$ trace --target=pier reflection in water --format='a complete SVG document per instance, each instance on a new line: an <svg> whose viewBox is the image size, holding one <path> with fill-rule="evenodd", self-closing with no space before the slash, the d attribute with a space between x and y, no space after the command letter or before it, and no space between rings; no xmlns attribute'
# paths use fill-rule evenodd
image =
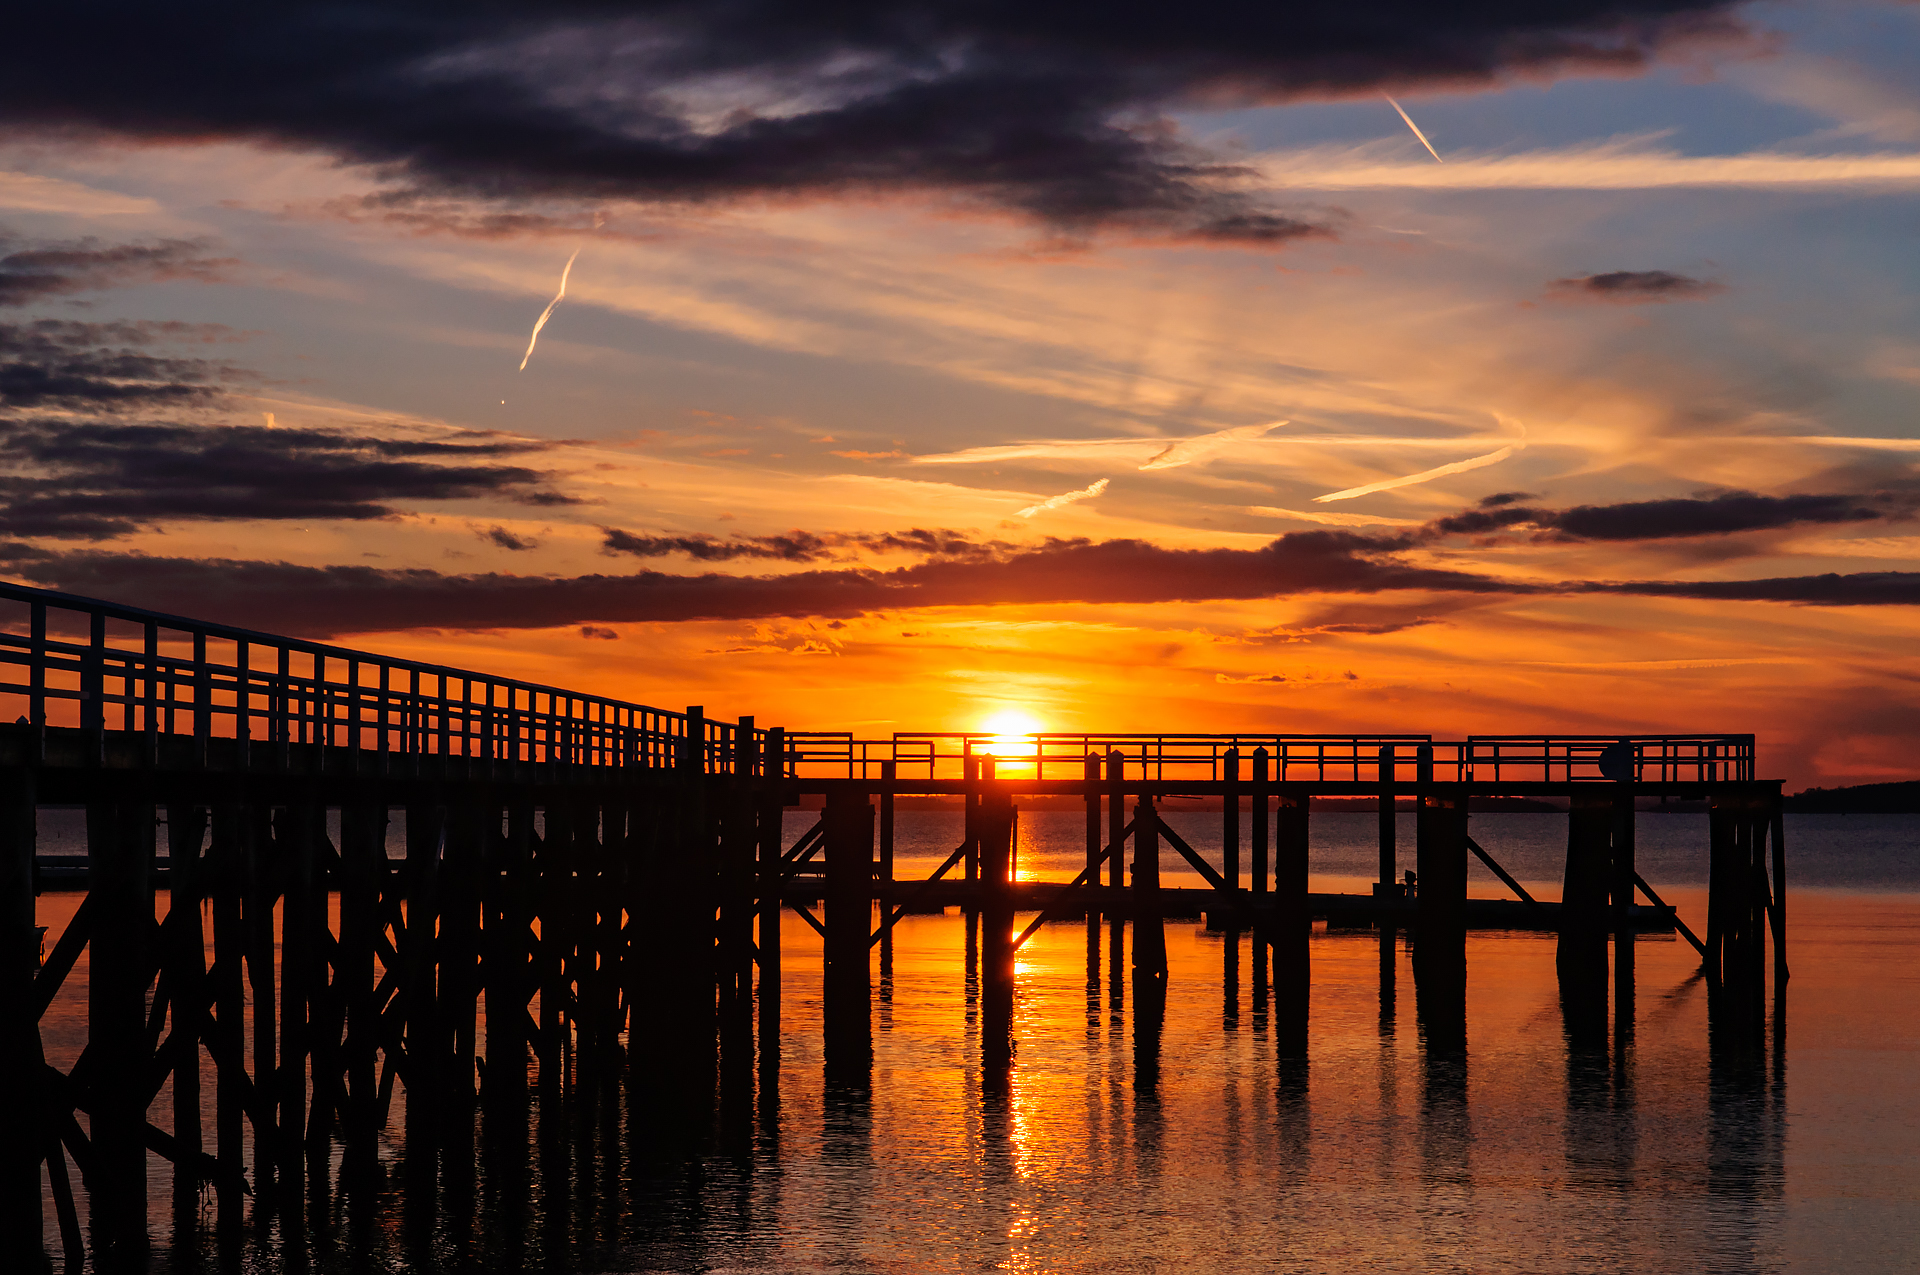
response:
<svg viewBox="0 0 1920 1275"><path fill-rule="evenodd" d="M166 1165L153 1159L152 1266L165 1269L962 1270L1297 1269L1472 1270L1821 1269L1855 1245L1865 1270L1912 1248L1914 1168L1890 1147L1911 1100L1920 907L1907 898L1806 893L1798 906L1793 1047L1823 1042L1803 1063L1787 1047L1779 1004L1723 1006L1698 976L1692 949L1667 937L1641 937L1630 1031L1609 1018L1620 1002L1562 994L1550 934L1472 933L1466 1031L1421 1022L1407 935L1315 930L1310 1046L1302 1058L1268 1029L1264 965L1249 938L1169 920L1164 1006L1135 994L1130 930L1078 920L1047 926L1017 953L1016 1056L1003 1077L981 1073L975 923L963 915L906 917L876 960L872 1071L829 1088L821 1033L820 938L795 915L784 918L785 1026L778 1060L723 1056L710 1101L574 1056L565 1076L532 1074L532 1111L438 1124L401 1089L379 1159L310 1175L302 1200L255 1200L251 1223L220 1232L203 1200L168 1203ZM1823 1214L1822 1200L1849 1193L1873 1202L1873 1227L1857 1236ZM49 1060L63 1066L85 1031L70 1005L45 1023ZM1823 1116L1797 1173L1787 1130L1789 1079L1797 1103ZM1833 1063L1843 1041L1906 1063L1863 1072ZM1023 850L1022 870L1046 871L1044 845ZM63 896L41 900L57 936ZM1698 910L1703 896L1681 889L1674 903Z"/></svg>

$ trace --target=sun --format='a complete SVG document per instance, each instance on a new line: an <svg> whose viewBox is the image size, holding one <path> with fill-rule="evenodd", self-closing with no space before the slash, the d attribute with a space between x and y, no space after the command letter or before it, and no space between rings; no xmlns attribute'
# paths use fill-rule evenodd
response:
<svg viewBox="0 0 1920 1275"><path fill-rule="evenodd" d="M993 751L1010 753L1029 751L1035 746L1031 736L1044 730L1044 725L1031 715L1018 709L997 710L981 723L981 729L992 733L993 737L989 743Z"/></svg>

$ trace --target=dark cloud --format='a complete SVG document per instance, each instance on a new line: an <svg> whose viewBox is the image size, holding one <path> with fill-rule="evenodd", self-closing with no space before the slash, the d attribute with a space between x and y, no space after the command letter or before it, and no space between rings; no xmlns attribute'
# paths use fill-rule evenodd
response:
<svg viewBox="0 0 1920 1275"><path fill-rule="evenodd" d="M1272 642L1317 636L1384 634L1431 622L1437 616L1504 597L1600 594L1831 606L1920 605L1920 573L1886 572L1730 581L1522 581L1409 563L1398 555L1423 543L1418 536L1370 537L1343 531L1310 531L1286 535L1259 549L1170 549L1136 541L1052 540L992 559L934 558L890 571L844 566L759 576L661 573L552 577L503 574L448 575L430 570L175 558L97 551L52 551L28 544L0 545L0 562L17 578L63 590L195 617L314 637L415 629L469 630L576 627L587 637L621 623L835 618L927 607L1065 604L1138 604L1410 592L1429 595L1418 607L1329 609L1305 626L1237 639Z"/></svg>
<svg viewBox="0 0 1920 1275"><path fill-rule="evenodd" d="M1734 581L1675 581L1601 582L1585 586L1586 591L1729 601L1753 601L1828 606L1920 605L1920 572L1870 572Z"/></svg>
<svg viewBox="0 0 1920 1275"><path fill-rule="evenodd" d="M1723 285L1662 270L1647 271L1617 271L1555 280L1549 286L1552 293L1560 298L1631 304L1658 302L1705 297L1724 291Z"/></svg>
<svg viewBox="0 0 1920 1275"><path fill-rule="evenodd" d="M978 541L966 533L945 529L863 534L841 533L814 533L798 529L784 533L760 536L735 536L724 539L704 534L643 535L603 526L603 551L649 559L681 554L699 561L770 560L800 563L850 558L850 550L863 549L872 552L907 552L932 557L991 559L1015 549L1009 541Z"/></svg>
<svg viewBox="0 0 1920 1275"><path fill-rule="evenodd" d="M1429 535L1482 535L1516 527L1534 527L1541 539L1628 542L1729 535L1736 533L1783 529L1795 526L1908 520L1920 513L1920 494L1902 490L1859 494L1808 494L1769 496L1733 491L1708 498L1684 498L1583 506L1557 510L1506 503L1505 497L1483 500L1480 507L1433 521L1426 528Z"/></svg>
<svg viewBox="0 0 1920 1275"><path fill-rule="evenodd" d="M495 525L476 532L480 537L500 548L515 552L528 551L538 547L538 542L529 538L517 536L503 526Z"/></svg>
<svg viewBox="0 0 1920 1275"><path fill-rule="evenodd" d="M191 279L204 282L217 280L236 260L209 256L212 246L205 241L165 240L142 243L111 244L91 237L72 241L24 241L0 229L0 306L19 306L49 298L139 282Z"/></svg>
<svg viewBox="0 0 1920 1275"><path fill-rule="evenodd" d="M327 430L181 423L127 423L54 419L0 420L0 535L62 539L107 539L168 521L375 519L401 512L394 502L494 498L535 505L571 503L570 498L548 487L545 472L497 461L502 457L539 449L543 444L479 434L442 439L385 438Z"/></svg>
<svg viewBox="0 0 1920 1275"><path fill-rule="evenodd" d="M14 127L168 140L229 138L314 151L378 167L413 192L526 202L543 198L678 201L932 189L1022 213L1067 230L1100 227L1240 243L1284 243L1314 229L1231 189L1239 169L1180 140L1170 112L1352 94L1415 83L1456 87L1585 72L1631 73L1678 40L1735 30L1725 0L1471 0L1439 7L1398 0L1315 6L1172 5L1129 0L1095 10L1063 0L808 5L786 0L494 2L463 5L417 0L346 6L303 0L253 6L202 0L159 6L76 0L17 13L0 52L0 118Z"/></svg>
<svg viewBox="0 0 1920 1275"><path fill-rule="evenodd" d="M217 325L128 322L92 323L58 320L42 320L18 324L0 323L0 407L105 412L203 406L217 400L224 385L252 378L246 371L208 358L159 355L147 349L159 341L208 343L236 339L243 335Z"/></svg>
<svg viewBox="0 0 1920 1275"><path fill-rule="evenodd" d="M68 591L212 619L311 636L421 628L480 629L816 616L830 618L917 607L1039 603L1148 603L1258 598L1299 593L1367 593L1406 589L1493 594L1537 591L1537 586L1397 562L1390 554L1409 545L1339 532L1314 531L1291 534L1257 550L1164 548L1138 541L1053 540L996 560L939 558L885 572L863 568L813 569L772 576L678 575L656 572L564 578L486 574L450 576L427 570L391 570L362 566L309 567L277 562L184 559L98 552L30 553L12 564L17 575Z"/></svg>

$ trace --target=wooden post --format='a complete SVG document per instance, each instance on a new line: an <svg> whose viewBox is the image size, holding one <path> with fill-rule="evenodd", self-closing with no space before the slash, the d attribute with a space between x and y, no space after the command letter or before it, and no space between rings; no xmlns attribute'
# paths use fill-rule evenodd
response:
<svg viewBox="0 0 1920 1275"><path fill-rule="evenodd" d="M1222 759L1223 792L1222 797L1222 876L1236 893L1241 887L1241 848L1239 808L1240 788L1240 761L1238 748L1231 747L1225 750ZM1234 943L1238 930L1238 913L1234 908L1227 928L1230 943Z"/></svg>
<svg viewBox="0 0 1920 1275"><path fill-rule="evenodd" d="M1123 753L1117 748L1109 750L1106 757L1108 845L1115 847L1108 863L1108 879L1111 890L1117 895L1126 885L1126 849L1123 843L1126 824ZM1108 999L1110 1008L1117 1014L1124 1006L1125 982L1121 976L1125 953L1125 912L1111 908L1108 912L1109 950Z"/></svg>
<svg viewBox="0 0 1920 1275"><path fill-rule="evenodd" d="M1727 973L1729 941L1737 941L1738 929L1734 915L1738 907L1741 878L1735 843L1735 812L1724 798L1716 795L1709 800L1709 884L1706 963L1708 978L1715 983L1724 983Z"/></svg>
<svg viewBox="0 0 1920 1275"><path fill-rule="evenodd" d="M146 1102L149 1053L145 1033L153 902L151 872L154 838L154 806L125 798L92 803L86 811L90 866L90 904L95 916L90 945L88 1043L93 1095L91 1127L92 1166L86 1176L97 1244L107 1253L128 1259L146 1251Z"/></svg>
<svg viewBox="0 0 1920 1275"><path fill-rule="evenodd" d="M294 801L280 811L276 840L283 885L280 940L280 1035L278 1085L265 1086L264 1100L279 1105L277 1143L272 1149L289 1217L297 1217L304 1172L304 1135L307 1111L307 1062L311 1051L310 1012L314 984L322 977L320 964L324 959L315 942L315 912L324 926L325 897L317 879L317 842L324 834L324 808L304 801Z"/></svg>
<svg viewBox="0 0 1920 1275"><path fill-rule="evenodd" d="M1134 936L1132 974L1136 997L1148 991L1164 992L1168 970L1160 892L1158 817L1151 792L1143 791L1135 810L1135 853L1133 863Z"/></svg>
<svg viewBox="0 0 1920 1275"><path fill-rule="evenodd" d="M838 786L829 791L823 815L825 820L826 928L824 993L825 1043L830 1084L864 1087L871 1058L870 965L871 880L874 837L874 812L865 792L853 786Z"/></svg>
<svg viewBox="0 0 1920 1275"><path fill-rule="evenodd" d="M1633 785L1630 781L1614 785L1619 789L1611 804L1611 925L1614 947L1614 1019L1616 1052L1622 1050L1631 1036L1635 1018L1635 962L1637 929L1633 916L1637 871L1635 863L1635 815Z"/></svg>
<svg viewBox="0 0 1920 1275"><path fill-rule="evenodd" d="M32 770L22 767L0 771L0 1093L8 1096L0 1106L0 1252L17 1254L23 1270L42 1263L28 1260L29 1254L42 1256L43 1222L39 1166L47 1145L41 1101L41 1058L34 992L38 947L33 881L36 846L35 776Z"/></svg>
<svg viewBox="0 0 1920 1275"><path fill-rule="evenodd" d="M497 844L496 856L487 873L485 992L487 1016L487 1070L482 1094L492 1110L513 1121L523 1121L528 1089L528 1007L534 990L529 950L536 884L533 876L534 806L525 789L513 793L506 809L506 835Z"/></svg>
<svg viewBox="0 0 1920 1275"><path fill-rule="evenodd" d="M280 846L276 846L270 806L248 807L249 834L244 846L242 929L248 987L251 993L254 1101L250 1110L253 1135L254 1186L256 1198L271 1198L279 1152L274 1079L278 1063L277 964L274 912L279 893Z"/></svg>
<svg viewBox="0 0 1920 1275"><path fill-rule="evenodd" d="M1570 1029L1583 1038L1594 1035L1596 1018L1600 1037L1605 1035L1607 972L1607 931L1615 918L1608 899L1614 876L1612 845L1615 818L1615 795L1598 785L1572 793L1556 956L1556 964L1564 1012ZM1421 892L1424 897L1426 882L1422 876Z"/></svg>
<svg viewBox="0 0 1920 1275"><path fill-rule="evenodd" d="M883 892L890 894L894 881L895 823L895 800L894 785L897 778L897 762L889 760L881 763L881 776L884 786L880 795L879 849L879 879Z"/></svg>
<svg viewBox="0 0 1920 1275"><path fill-rule="evenodd" d="M436 932L440 911L440 868L445 839L445 812L436 801L415 801L406 808L406 930L398 955L403 967L402 984L407 1001L404 1042L406 1065L401 1074L406 1086L405 1129L405 1166L410 1192L433 1193L437 1172L439 1129L449 1052L435 971L439 947Z"/></svg>
<svg viewBox="0 0 1920 1275"><path fill-rule="evenodd" d="M1301 1057L1307 1053L1311 974L1310 945L1312 920L1308 900L1309 870L1309 798L1304 795L1282 795L1278 801L1275 834L1275 909L1273 915L1274 1004L1273 1011L1276 1040L1282 1056Z"/></svg>
<svg viewBox="0 0 1920 1275"><path fill-rule="evenodd" d="M1267 894L1269 886L1269 824L1268 820L1269 778L1269 754L1262 746L1253 752L1250 791L1251 818L1250 829L1252 834L1251 861L1252 890L1255 895Z"/></svg>
<svg viewBox="0 0 1920 1275"><path fill-rule="evenodd" d="M245 1107L249 1083L243 1069L246 999L243 964L247 945L242 907L244 876L254 829L251 809L228 798L213 807L208 872L213 919L214 960L210 991L218 1018L207 1027L209 1051L216 1062L216 1154L222 1171L216 1186L219 1224L226 1229L242 1221L243 1200L237 1185L244 1170Z"/></svg>
<svg viewBox="0 0 1920 1275"><path fill-rule="evenodd" d="M1132 979L1134 995L1134 1089L1141 1094L1153 1094L1157 1089L1160 1042L1167 995L1168 972L1158 868L1159 825L1150 790L1143 790L1135 809L1135 855L1133 863L1133 921L1134 929Z"/></svg>
<svg viewBox="0 0 1920 1275"><path fill-rule="evenodd" d="M1464 796L1434 792L1430 781L1422 783L1417 830L1417 898L1414 960L1417 997L1430 1048L1452 1053L1465 1047L1465 927L1467 814Z"/></svg>
<svg viewBox="0 0 1920 1275"><path fill-rule="evenodd" d="M1395 747L1389 743L1379 748L1378 874L1374 894L1398 898L1404 891L1398 880L1397 849Z"/></svg>
<svg viewBox="0 0 1920 1275"><path fill-rule="evenodd" d="M1099 754L1090 751L1083 762L1085 817L1085 868L1087 883L1090 887L1097 887L1101 884L1098 861L1105 844L1102 836L1101 783L1101 760ZM1088 908L1088 918L1097 922L1097 909Z"/></svg>
<svg viewBox="0 0 1920 1275"><path fill-rule="evenodd" d="M1786 953L1787 884L1784 844L1784 820L1780 795L1776 792L1770 799L1772 890L1772 930L1774 945L1774 974L1777 993L1784 988L1790 976Z"/></svg>
<svg viewBox="0 0 1920 1275"><path fill-rule="evenodd" d="M1014 954L1012 946L1013 903L1010 853L1014 811L1010 795L993 787L994 761L989 757L982 761L983 794L979 814L982 895L981 922L981 1039L983 1066L990 1083L1002 1082L1012 1056L1012 1019L1014 988Z"/></svg>
<svg viewBox="0 0 1920 1275"><path fill-rule="evenodd" d="M781 881L784 823L784 729L776 727L768 731L759 796L758 848L759 860L757 945L759 954L758 1009L758 1050L764 1111L778 1077L782 966L781 939Z"/></svg>
<svg viewBox="0 0 1920 1275"><path fill-rule="evenodd" d="M346 1099L339 1116L345 1143L345 1166L357 1175L377 1164L380 1105L378 1094L379 1007L374 1004L376 951L385 926L381 913L381 898L389 872L385 846L389 811L378 797L363 797L342 806L339 873L340 929L334 984L344 1010L346 1037L341 1060Z"/></svg>

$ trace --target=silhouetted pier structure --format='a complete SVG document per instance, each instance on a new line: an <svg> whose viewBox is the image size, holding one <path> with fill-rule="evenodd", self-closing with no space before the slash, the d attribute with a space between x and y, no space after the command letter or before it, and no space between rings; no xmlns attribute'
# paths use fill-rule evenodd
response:
<svg viewBox="0 0 1920 1275"><path fill-rule="evenodd" d="M1199 915L1254 937L1254 980L1284 1057L1308 1051L1309 936L1315 917L1380 929L1383 998L1391 997L1393 935L1411 934L1421 1022L1430 1051L1462 1048L1466 1029L1465 931L1475 925L1556 930L1563 1001L1605 1036L1610 970L1616 1024L1632 1022L1633 932L1678 925L1700 952L1724 1029L1750 1042L1763 1024L1770 935L1776 988L1785 984L1785 874L1778 782L1756 780L1752 736L1383 736L1043 734L1008 743L977 733L898 734L884 741L759 727L517 681L4 585L0 629L0 744L0 984L0 1252L38 1252L44 1170L70 1260L81 1251L72 1169L84 1180L97 1255L144 1248L148 1153L172 1162L176 1204L190 1210L210 1187L222 1226L239 1222L247 1198L296 1215L330 1177L376 1172L377 1140L402 1089L410 1172L473 1172L454 1132L482 1119L525 1128L530 1092L591 1096L628 1083L659 1095L653 1106L695 1123L731 1100L774 1102L781 1033L780 915L788 908L822 934L827 1084L859 1089L870 1067L874 956L888 968L893 926L906 914L959 906L976 928L983 1073L991 1085L1011 1061L1016 949L1047 920L1085 918L1091 955L1105 922L1118 986L1123 931L1130 926L1138 1084L1152 1085L1167 978L1163 918ZM1703 939L1665 906L1634 866L1635 801L1651 797L1710 801L1710 900ZM1562 902L1535 901L1468 832L1468 801L1493 796L1564 800L1570 823ZM1368 896L1309 892L1310 799L1369 796L1380 803L1379 879ZM1015 860L1017 803L1040 794L1085 806L1085 867L1072 883L1022 880ZM899 797L942 797L960 804L960 843L928 880L895 878L894 811ZM88 1045L66 1073L46 1064L38 1024L85 949ZM88 851L83 871L35 853L37 807L84 806ZM1173 797L1215 798L1222 808L1217 844L1191 845L1161 814ZM36 898L44 888L86 891L52 949L37 954ZM1513 901L1467 898L1470 854L1510 885ZM1182 890L1160 881L1163 842L1206 884ZM1395 844L1394 800L1417 802L1415 845ZM817 796L819 821L789 841L784 813ZM1237 989L1237 942L1223 973Z"/></svg>

